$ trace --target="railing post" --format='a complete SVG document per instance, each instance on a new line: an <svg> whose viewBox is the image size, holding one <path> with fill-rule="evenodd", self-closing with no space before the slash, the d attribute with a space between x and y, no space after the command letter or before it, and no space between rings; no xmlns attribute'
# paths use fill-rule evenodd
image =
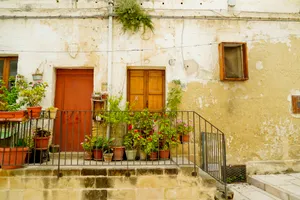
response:
<svg viewBox="0 0 300 200"><path fill-rule="evenodd" d="M223 153L223 165L224 163L223 170L223 177L224 175L223 179L225 192L225 199L227 200L227 175L226 168L227 170L226 163L226 148L225 135L226 134L222 133L222 137Z"/></svg>
<svg viewBox="0 0 300 200"><path fill-rule="evenodd" d="M196 144L195 146L196 142L196 136L195 131L196 133L195 122L195 114L193 111L193 125L194 139L194 172L192 172L192 176L197 176L196 167L196 161L197 163L196 156Z"/></svg>
<svg viewBox="0 0 300 200"><path fill-rule="evenodd" d="M61 111L60 114L60 121L59 126L60 124L59 135L59 141L60 149L62 146L62 129L63 113L65 111ZM62 177L62 173L60 171L60 159L61 149L60 150L58 153L58 163L57 178L60 179L58 178Z"/></svg>

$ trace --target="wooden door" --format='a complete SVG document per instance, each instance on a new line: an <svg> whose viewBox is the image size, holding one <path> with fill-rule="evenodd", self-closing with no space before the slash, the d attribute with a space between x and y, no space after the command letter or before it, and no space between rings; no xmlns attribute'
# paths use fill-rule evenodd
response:
<svg viewBox="0 0 300 200"><path fill-rule="evenodd" d="M58 69L57 73L55 103L55 107L57 107L60 111L55 122L55 135L54 140L56 144L60 144L61 151L75 151L82 150L80 143L84 141L84 135L88 135L91 134L91 97L93 90L93 69Z"/></svg>
<svg viewBox="0 0 300 200"><path fill-rule="evenodd" d="M147 107L150 111L162 111L164 107L165 95L165 70L139 70L131 69L128 70L127 95L127 100L131 105L133 110L142 110Z"/></svg>

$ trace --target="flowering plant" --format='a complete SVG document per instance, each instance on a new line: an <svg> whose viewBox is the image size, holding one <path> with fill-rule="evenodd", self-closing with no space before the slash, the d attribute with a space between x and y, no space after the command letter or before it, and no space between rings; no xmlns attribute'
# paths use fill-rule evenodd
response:
<svg viewBox="0 0 300 200"><path fill-rule="evenodd" d="M158 151L159 143L159 137L157 133L155 133L149 136L144 140L146 140L144 150L144 152L148 155L152 152L156 152Z"/></svg>
<svg viewBox="0 0 300 200"><path fill-rule="evenodd" d="M85 135L85 137L84 142L81 142L81 144L84 150L87 151L91 151L93 150L94 142L93 138L91 136L87 135Z"/></svg>
<svg viewBox="0 0 300 200"><path fill-rule="evenodd" d="M135 129L131 129L127 131L129 132L124 136L124 140L123 143L126 148L126 149L130 150L128 149L137 149L140 145L140 140L144 138L143 137L140 130ZM130 126L128 127L130 128Z"/></svg>
<svg viewBox="0 0 300 200"><path fill-rule="evenodd" d="M177 120L176 123L176 128L178 133L185 135L189 134L192 130L192 126L185 122L181 120Z"/></svg>

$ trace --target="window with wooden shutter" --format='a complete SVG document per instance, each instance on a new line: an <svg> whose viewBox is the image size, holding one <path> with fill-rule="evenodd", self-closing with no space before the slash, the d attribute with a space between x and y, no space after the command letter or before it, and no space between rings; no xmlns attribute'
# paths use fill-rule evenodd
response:
<svg viewBox="0 0 300 200"><path fill-rule="evenodd" d="M131 104L133 110L142 110L146 108L152 111L162 111L164 107L165 103L164 104L165 98L165 70L148 70L128 69L127 97L127 101Z"/></svg>
<svg viewBox="0 0 300 200"><path fill-rule="evenodd" d="M219 44L219 52L220 74L220 80L225 81L243 81L248 80L249 76L248 75L248 69L247 48L247 44L245 43L244 43L223 42Z"/></svg>
<svg viewBox="0 0 300 200"><path fill-rule="evenodd" d="M292 95L292 113L295 114L300 114L300 95Z"/></svg>
<svg viewBox="0 0 300 200"><path fill-rule="evenodd" d="M0 57L0 79L4 81L6 87L12 86L10 85L13 84L15 80L15 78L17 74L17 70L18 58L16 57Z"/></svg>

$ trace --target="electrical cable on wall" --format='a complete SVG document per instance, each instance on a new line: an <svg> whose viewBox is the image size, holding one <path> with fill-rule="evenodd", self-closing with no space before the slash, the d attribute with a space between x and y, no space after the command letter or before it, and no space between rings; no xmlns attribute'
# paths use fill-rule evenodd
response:
<svg viewBox="0 0 300 200"><path fill-rule="evenodd" d="M170 49L187 48L191 48L205 46L217 45L221 42L209 42L211 43L200 44L188 45L184 45L168 47L150 48L144 48L138 49L140 48L128 49L116 49L112 51L104 50L96 50L80 51L77 53L87 53L96 52L101 53L114 52L134 52L147 51L166 50ZM15 52L34 53L68 53L68 51L64 50L59 50L55 51L51 50L36 50L8 49L0 49L0 52ZM300 37L300 34L290 34L289 36L275 37L271 37L264 39L244 40L239 41L242 42L258 42L264 40L284 39L285 39L289 38L293 36Z"/></svg>

